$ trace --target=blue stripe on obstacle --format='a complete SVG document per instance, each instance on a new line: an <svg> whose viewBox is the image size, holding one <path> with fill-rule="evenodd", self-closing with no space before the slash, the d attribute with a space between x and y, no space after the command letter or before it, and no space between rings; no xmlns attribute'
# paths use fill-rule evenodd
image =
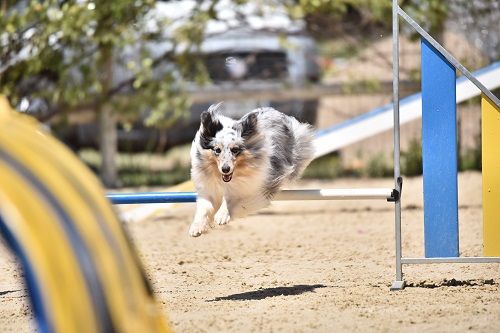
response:
<svg viewBox="0 0 500 333"><path fill-rule="evenodd" d="M49 315L48 310L44 305L42 288L40 288L39 282L36 277L34 266L30 260L26 251L4 221L0 215L0 235L4 236L5 241L8 247L10 247L19 260L21 265L26 285L31 302L34 315L38 330L43 333L55 332L54 328Z"/></svg>
<svg viewBox="0 0 500 333"><path fill-rule="evenodd" d="M73 223L70 215L65 209L52 192L42 182L39 178L29 170L23 164L8 153L0 149L0 159L7 163L7 165L13 169L18 171L20 175L26 179L28 183L32 185L34 190L38 191L54 211L57 217L56 221L60 221L61 227L68 236L74 250L75 255L86 285L90 293L99 328L105 332L113 332L114 328L109 308L101 282L99 278L95 263L91 257L90 250L83 240L81 235Z"/></svg>
<svg viewBox="0 0 500 333"><path fill-rule="evenodd" d="M137 204L160 203L179 203L196 202L197 194L194 192L145 192L141 193L124 193L108 194L107 197L111 202L113 204Z"/></svg>
<svg viewBox="0 0 500 333"><path fill-rule="evenodd" d="M422 76L421 80L422 90L422 138L424 201L424 223L425 257L459 257L458 221L457 166L456 99L455 80L456 76L455 69L437 50L423 39L421 45Z"/></svg>

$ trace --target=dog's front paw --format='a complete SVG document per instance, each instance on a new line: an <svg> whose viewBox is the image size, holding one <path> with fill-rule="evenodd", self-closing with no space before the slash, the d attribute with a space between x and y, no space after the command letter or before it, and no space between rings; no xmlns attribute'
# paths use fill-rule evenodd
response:
<svg viewBox="0 0 500 333"><path fill-rule="evenodd" d="M223 207L221 207L216 214L214 218L215 222L219 225L224 225L228 223L231 219L230 215L227 209Z"/></svg>
<svg viewBox="0 0 500 333"><path fill-rule="evenodd" d="M193 222L190 227L189 230L189 235L193 237L197 237L204 233L206 233L208 230L208 224L204 223L197 223Z"/></svg>

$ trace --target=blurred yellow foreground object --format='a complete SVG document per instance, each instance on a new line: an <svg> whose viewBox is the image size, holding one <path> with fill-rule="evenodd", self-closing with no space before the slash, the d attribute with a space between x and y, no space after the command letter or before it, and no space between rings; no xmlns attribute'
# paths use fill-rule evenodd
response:
<svg viewBox="0 0 500 333"><path fill-rule="evenodd" d="M137 256L113 211L98 180L68 149L44 131L35 120L12 111L5 99L0 96L0 233L21 262L38 330L44 332L170 332L166 319L155 299Z"/></svg>

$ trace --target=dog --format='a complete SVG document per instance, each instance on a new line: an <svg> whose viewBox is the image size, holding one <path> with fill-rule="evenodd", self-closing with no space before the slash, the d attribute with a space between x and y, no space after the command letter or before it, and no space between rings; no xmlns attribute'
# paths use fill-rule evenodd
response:
<svg viewBox="0 0 500 333"><path fill-rule="evenodd" d="M314 152L312 126L269 107L255 109L236 121L221 114L220 103L212 106L201 114L201 123L193 141L191 149L191 176L198 194L195 215L189 230L191 236L196 237L208 231L214 224L223 225L234 219L243 217L269 205L273 197L285 183L298 179L313 157Z"/></svg>

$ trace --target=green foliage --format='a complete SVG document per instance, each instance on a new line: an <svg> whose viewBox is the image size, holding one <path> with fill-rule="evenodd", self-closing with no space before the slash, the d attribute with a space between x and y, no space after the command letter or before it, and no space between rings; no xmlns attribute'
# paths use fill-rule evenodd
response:
<svg viewBox="0 0 500 333"><path fill-rule="evenodd" d="M180 183L190 178L189 153L190 145L173 148L166 153L159 154L145 153L121 153L117 156L118 178L118 182L122 187L135 186L168 186ZM97 173L101 163L101 157L97 151L90 149L83 149L78 152L79 158L90 168Z"/></svg>
<svg viewBox="0 0 500 333"><path fill-rule="evenodd" d="M379 154L370 159L363 173L365 176L370 177L376 178L389 177L393 175L393 171L392 164L390 166L387 161L387 157L383 154Z"/></svg>
<svg viewBox="0 0 500 333"><path fill-rule="evenodd" d="M304 14L309 14L320 13L332 16L338 18L347 13L350 8L355 8L361 11L365 11L370 13L370 15L376 19L381 19L390 13L391 5L391 1L363 0L340 0L336 1L326 0L299 0L298 3L299 8L295 8L295 12L301 12Z"/></svg>
<svg viewBox="0 0 500 333"><path fill-rule="evenodd" d="M341 159L338 154L333 153L333 154L326 155L313 160L304 173L303 178L308 179L333 179L341 177L378 177L376 178L385 177L391 177L393 174L393 170L392 163L389 163L385 155L380 154L372 158L364 168L360 169L351 169L344 167Z"/></svg>
<svg viewBox="0 0 500 333"><path fill-rule="evenodd" d="M420 140L414 138L409 144L408 150L401 152L401 173L406 176L412 176L421 175L423 166L422 165L422 149Z"/></svg>
<svg viewBox="0 0 500 333"><path fill-rule="evenodd" d="M344 173L344 169L340 157L336 154L330 154L318 158L312 161L303 174L303 178L322 179L331 179L341 177Z"/></svg>
<svg viewBox="0 0 500 333"><path fill-rule="evenodd" d="M166 19L156 19L156 30L147 25L152 19L148 16L155 4L155 0L65 1L48 0L44 1L34 1L4 2L0 10L0 71L0 93L6 95L14 105L19 106L23 99L41 98L47 102L55 112L62 110L77 111L81 109L98 109L107 105L117 112L128 114L132 117L150 110L147 125L168 126L189 107L180 78L193 74L192 67L200 69L200 62L194 54L176 51L181 42L185 50L202 42L204 28L209 16L206 11L194 10L191 19L173 29L169 36L163 33L171 22ZM168 41L172 47L159 57L153 58L151 44ZM199 70L200 75L194 75L197 81L206 81L206 72Z"/></svg>
<svg viewBox="0 0 500 333"><path fill-rule="evenodd" d="M202 83L209 81L207 72L198 54L200 44L203 40L205 28L209 20L218 19L217 0L212 0L201 6L196 6L183 22L173 22L169 19L155 19L152 25L150 14L157 1L151 0L117 0L109 1L75 0L65 1L51 0L43 1L20 1L3 1L0 10L0 92L6 95L13 104L19 107L23 99L40 98L47 102L53 112L86 110L110 107L133 118L140 114L149 114L145 124L167 127L189 107L183 83L187 80ZM306 20L308 29L313 32L317 29L330 31L325 27L348 24L346 28L360 26L368 27L373 25L390 26L391 2L374 0L301 0L297 1L269 1L266 5L279 7L285 5L292 17ZM420 22L439 27L446 9L446 2L435 0L404 0L401 5ZM171 47L159 56L150 52L153 43L168 43ZM118 80L116 73L129 73ZM245 4L245 0L238 0L235 4ZM259 7L265 2L255 2Z"/></svg>
<svg viewBox="0 0 500 333"><path fill-rule="evenodd" d="M447 16L449 4L445 1L439 0L405 0L400 2L400 6L417 22L428 32L434 37L438 37L441 33L443 31Z"/></svg>
<svg viewBox="0 0 500 333"><path fill-rule="evenodd" d="M482 164L481 146L479 145L478 147L466 150L460 157L459 164L459 170L461 171L476 170L481 170Z"/></svg>
<svg viewBox="0 0 500 333"><path fill-rule="evenodd" d="M357 43L348 42L344 39L329 39L318 44L318 53L321 55L325 55L332 58L351 58L359 54L359 52L366 46L363 42L361 45Z"/></svg>
<svg viewBox="0 0 500 333"><path fill-rule="evenodd" d="M120 185L125 187L148 186L170 186L175 185L190 179L190 168L182 165L176 165L167 171L155 171L139 168L120 169L118 176Z"/></svg>
<svg viewBox="0 0 500 333"><path fill-rule="evenodd" d="M421 175L423 170L422 159L422 149L420 140L415 139L411 141L407 150L401 153L401 174L408 176L414 176ZM459 156L458 163L459 171L476 170L481 170L481 158L482 160L481 151L480 138L478 138L476 147L467 150Z"/></svg>
<svg viewBox="0 0 500 333"><path fill-rule="evenodd" d="M295 17L305 18L309 31L318 36L324 38L330 38L345 33L351 36L356 35L364 36L378 29L389 31L392 23L392 1L386 0L338 0L334 1L328 0L297 0L299 1L288 1L291 15ZM420 23L433 35L439 34L443 29L447 14L448 5L447 1L437 0L399 0L400 6L412 16L416 21ZM406 29L410 33L414 33L410 29Z"/></svg>

